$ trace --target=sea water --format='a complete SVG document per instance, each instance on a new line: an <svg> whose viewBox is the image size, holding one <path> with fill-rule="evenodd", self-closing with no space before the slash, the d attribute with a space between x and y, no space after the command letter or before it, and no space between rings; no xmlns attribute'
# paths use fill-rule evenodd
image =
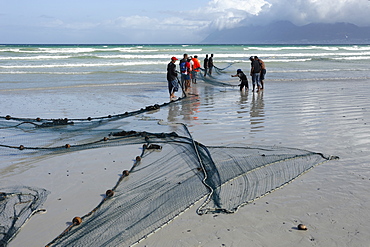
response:
<svg viewBox="0 0 370 247"><path fill-rule="evenodd" d="M250 68L249 56L257 56L265 62L267 68L266 83L280 83L292 81L304 85L313 81L319 81L323 83L334 80L349 81L364 79L369 79L370 61L370 45L183 45L105 45L0 45L0 116L10 115L20 117L33 117L50 118L99 116L111 114L117 114L138 109L150 104L160 104L169 100L166 77L166 67L173 55L180 59L185 53L191 56L197 55L202 65L206 55L214 54L214 63L216 67L221 69L226 68L222 74L213 74L213 79L217 81L235 85L239 84L238 80L229 76L241 68L248 76ZM206 90L208 94L218 90L213 84ZM207 81L198 80L201 85L208 85Z"/></svg>
<svg viewBox="0 0 370 247"><path fill-rule="evenodd" d="M266 64L268 72L268 80L294 80L346 78L367 78L370 70L370 45L282 45L265 45L261 46L239 45L0 45L0 83L2 90L9 89L87 85L129 84L138 85L145 83L166 84L166 66L173 55L180 59L185 52L191 56L197 55L202 65L205 54L214 54L214 62L217 67L222 68L231 63L230 72L234 72L238 68L248 72L250 68L249 56L259 56Z"/></svg>

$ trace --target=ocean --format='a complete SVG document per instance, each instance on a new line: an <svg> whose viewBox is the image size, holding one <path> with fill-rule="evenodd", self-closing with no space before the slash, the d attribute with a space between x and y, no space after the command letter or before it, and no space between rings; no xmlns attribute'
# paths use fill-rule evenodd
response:
<svg viewBox="0 0 370 247"><path fill-rule="evenodd" d="M186 53L192 56L197 55L202 62L206 54L214 54L215 65L221 69L230 63L234 63L229 72L234 72L237 67L248 71L250 63L248 57L253 56L259 56L267 65L269 81L290 80L300 80L345 79L368 78L370 67L370 45L259 45L252 46L244 45L0 45L0 59L1 89L11 89L81 85L89 84L93 86L105 84L128 84L137 85L148 82L159 84L165 83L166 65L172 56L180 58Z"/></svg>

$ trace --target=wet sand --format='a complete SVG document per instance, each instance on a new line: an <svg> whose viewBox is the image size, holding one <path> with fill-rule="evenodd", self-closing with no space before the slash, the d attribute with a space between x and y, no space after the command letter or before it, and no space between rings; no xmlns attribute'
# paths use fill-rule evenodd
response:
<svg viewBox="0 0 370 247"><path fill-rule="evenodd" d="M266 81L265 90L258 93L240 93L237 88L216 88L200 84L192 87L193 96L145 116L166 121L186 123L194 139L206 145L224 145L232 143L242 143L250 145L272 145L297 148L339 156L339 160L331 161L315 168L292 183L240 209L234 214L213 214L198 216L195 211L200 202L157 232L141 242L137 246L296 246L367 246L370 242L370 223L367 213L370 209L370 169L370 100L370 81ZM140 152L140 148L135 146L123 153L119 147L105 148L75 152L39 161L18 174L8 174L3 177L8 185L20 183L24 185L42 187L52 192L43 206L49 211L45 214L33 216L9 246L43 246L53 239L66 228L74 216L86 214L100 202L105 191L114 185L120 173L131 166L134 158ZM102 111L109 109L113 112L122 113L119 105L103 105ZM73 105L90 105L86 100L75 98ZM54 102L55 115L64 111L58 102ZM308 227L308 231L298 231L296 227L301 222ZM96 105L83 112L93 115ZM34 104L41 104L39 108L47 108L47 104L36 100ZM22 109L13 110L11 114L22 115ZM136 103L130 106L135 109ZM162 101L167 100L163 95Z"/></svg>
<svg viewBox="0 0 370 247"><path fill-rule="evenodd" d="M143 242L138 246L162 246L166 244L177 246L353 246L367 246L370 242L370 237L366 234L370 229L369 219L366 215L369 210L370 160L370 104L368 100L370 85L368 81L331 81L295 82L267 82L264 93L232 96L226 92L225 97L215 98L214 114L220 117L209 117L211 122L206 129L210 135L201 135L201 127L193 126L193 133L198 140L208 145L224 144L233 142L247 143L253 145L274 145L300 148L339 156L341 160L329 162L314 169L292 183L252 204L245 206L233 215L214 215L196 216L194 209L179 217L171 226L166 227ZM298 231L296 226L302 222L308 227L308 231ZM221 138L217 140L211 138L215 134ZM230 109L230 105L235 105L235 109ZM223 123L221 127L215 122Z"/></svg>

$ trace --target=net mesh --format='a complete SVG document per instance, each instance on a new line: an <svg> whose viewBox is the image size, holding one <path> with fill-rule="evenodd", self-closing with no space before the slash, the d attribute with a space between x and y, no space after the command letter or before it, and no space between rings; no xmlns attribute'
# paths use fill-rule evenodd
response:
<svg viewBox="0 0 370 247"><path fill-rule="evenodd" d="M30 217L36 213L43 212L46 210L39 208L44 202L49 192L43 189L39 188L34 188L22 186L16 187L0 188L0 246L5 246L13 239L20 229L30 218Z"/></svg>
<svg viewBox="0 0 370 247"><path fill-rule="evenodd" d="M235 85L221 81L217 78L217 76L207 74L205 77L205 69L203 69L201 68L202 73L198 73L197 76L198 77L206 83L214 86L223 87L234 87L237 85ZM226 73L226 71L224 71L235 63L230 63L229 65L224 68L219 68L215 66L213 68L214 72L218 75L220 75Z"/></svg>
<svg viewBox="0 0 370 247"><path fill-rule="evenodd" d="M222 212L233 213L241 206L261 197L285 185L317 165L334 157L326 157L322 154L297 149L278 147L257 146L251 147L230 146L226 147L207 147L214 163L206 163L206 177L205 182L213 189L203 206L198 209L198 213L217 212Z"/></svg>

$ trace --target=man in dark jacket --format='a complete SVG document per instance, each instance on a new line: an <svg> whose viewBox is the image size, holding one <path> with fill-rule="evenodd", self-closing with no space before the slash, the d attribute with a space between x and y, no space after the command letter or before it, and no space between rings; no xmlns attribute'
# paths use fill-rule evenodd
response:
<svg viewBox="0 0 370 247"><path fill-rule="evenodd" d="M208 70L208 63L209 61L208 54L206 54L206 57L205 57L203 65L204 69L204 78L207 74Z"/></svg>
<svg viewBox="0 0 370 247"><path fill-rule="evenodd" d="M176 57L172 57L170 62L167 67L167 75L168 87L170 96L170 100L174 100L175 98L175 92L177 92L179 87L178 82L176 67L175 63L178 59Z"/></svg>
<svg viewBox="0 0 370 247"><path fill-rule="evenodd" d="M261 70L261 66L258 60L259 59L255 59L252 55L250 58L251 62L251 70L250 74L252 77L253 91L252 89L253 93L257 85L257 93L261 88L260 76Z"/></svg>
<svg viewBox="0 0 370 247"><path fill-rule="evenodd" d="M260 62L259 63L261 67L260 81L261 85L261 89L264 89L264 81L266 73L266 67L264 61L257 57L257 56L253 57Z"/></svg>

